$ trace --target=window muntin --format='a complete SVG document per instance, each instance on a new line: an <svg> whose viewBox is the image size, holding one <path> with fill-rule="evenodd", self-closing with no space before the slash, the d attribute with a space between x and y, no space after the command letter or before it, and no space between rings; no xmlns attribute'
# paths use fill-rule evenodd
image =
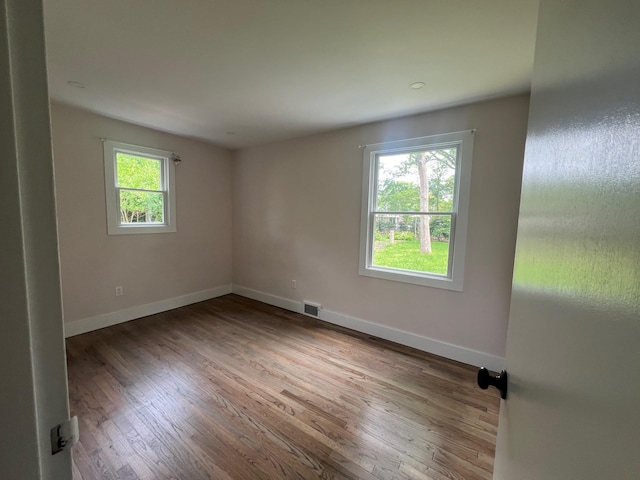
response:
<svg viewBox="0 0 640 480"><path fill-rule="evenodd" d="M462 290L472 147L473 143L473 131L455 133L368 146L364 150L363 210L361 236L360 274L364 275L455 290Z"/></svg>
<svg viewBox="0 0 640 480"><path fill-rule="evenodd" d="M105 164L105 181L107 197L108 234L139 233L160 233L176 231L175 218L174 167L171 152L119 143L106 140L104 144Z"/></svg>

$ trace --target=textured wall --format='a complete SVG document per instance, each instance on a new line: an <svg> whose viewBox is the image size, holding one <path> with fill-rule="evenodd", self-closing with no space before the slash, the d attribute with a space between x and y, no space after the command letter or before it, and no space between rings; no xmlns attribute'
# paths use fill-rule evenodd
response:
<svg viewBox="0 0 640 480"><path fill-rule="evenodd" d="M501 407L494 479L499 480L640 479L640 296L640 82L640 59L638 55L640 6L637 0L585 1L581 0L541 1L524 169L507 354L510 388L509 398Z"/></svg>

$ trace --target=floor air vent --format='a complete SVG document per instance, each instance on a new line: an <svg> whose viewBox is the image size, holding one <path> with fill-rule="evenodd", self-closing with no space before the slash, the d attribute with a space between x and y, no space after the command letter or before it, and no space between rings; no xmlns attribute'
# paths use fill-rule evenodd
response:
<svg viewBox="0 0 640 480"><path fill-rule="evenodd" d="M304 314L317 318L319 318L319 313L322 305L314 303L305 301L304 302Z"/></svg>

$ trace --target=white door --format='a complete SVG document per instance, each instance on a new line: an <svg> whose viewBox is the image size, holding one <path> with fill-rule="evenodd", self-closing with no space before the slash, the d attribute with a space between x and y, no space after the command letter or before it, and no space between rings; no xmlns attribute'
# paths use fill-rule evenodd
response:
<svg viewBox="0 0 640 480"><path fill-rule="evenodd" d="M502 480L640 479L640 2L636 0L542 0L541 4L525 162L507 353L510 393L501 408L494 479Z"/></svg>
<svg viewBox="0 0 640 480"><path fill-rule="evenodd" d="M69 418L61 303L52 162L42 8L42 0L0 0L0 144L3 148L0 163L0 348L0 413L2 432L0 436L0 478L20 480L34 479L71 480L71 462L69 451L51 455L50 429Z"/></svg>

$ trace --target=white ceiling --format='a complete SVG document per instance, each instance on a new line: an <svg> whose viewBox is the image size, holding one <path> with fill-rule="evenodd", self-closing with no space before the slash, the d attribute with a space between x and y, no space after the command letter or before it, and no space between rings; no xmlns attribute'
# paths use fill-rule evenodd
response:
<svg viewBox="0 0 640 480"><path fill-rule="evenodd" d="M406 115L529 90L539 1L535 0L44 0L50 92L54 100L141 125L201 139L230 148L252 146L336 128ZM410 83L423 81L426 87L412 91ZM82 82L86 88L71 87L68 81Z"/></svg>

